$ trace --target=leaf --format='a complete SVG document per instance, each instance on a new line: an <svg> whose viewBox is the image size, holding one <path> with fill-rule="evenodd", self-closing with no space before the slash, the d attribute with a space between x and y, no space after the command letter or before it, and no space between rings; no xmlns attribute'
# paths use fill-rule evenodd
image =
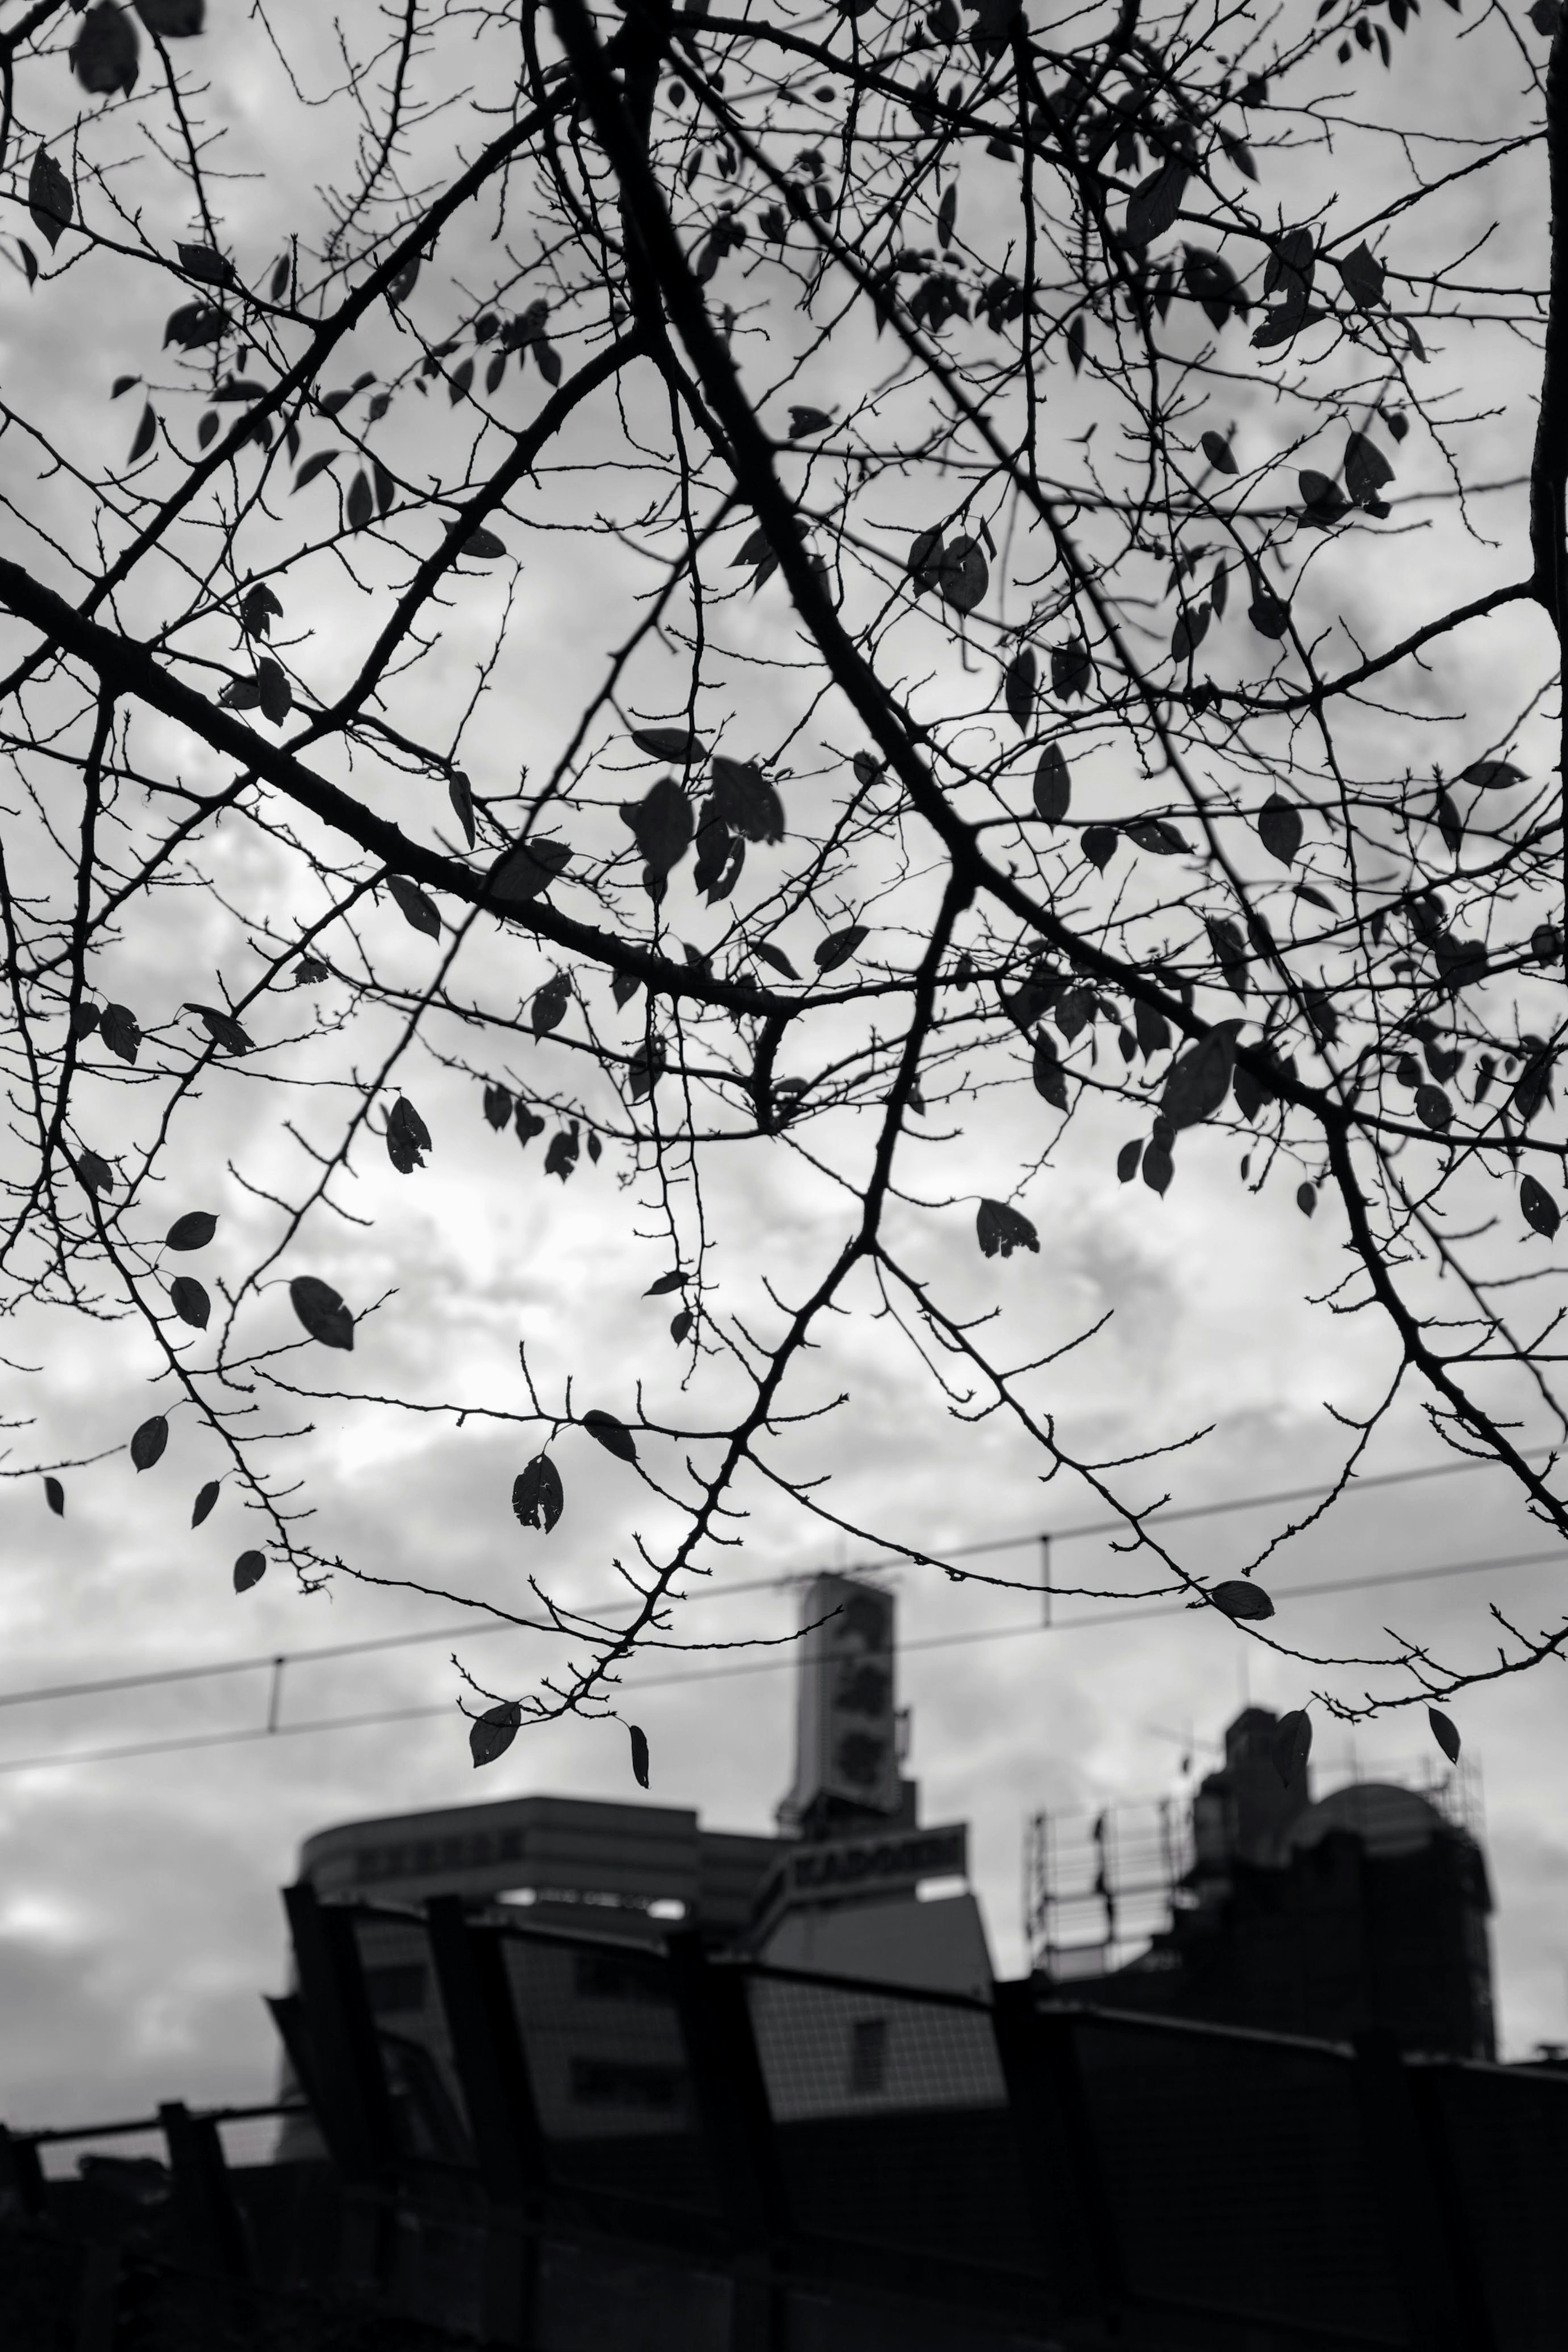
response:
<svg viewBox="0 0 1568 2352"><path fill-rule="evenodd" d="M425 1166L424 1154L433 1149L429 1130L416 1109L405 1097L400 1096L395 1101L388 1118L385 1138L388 1156L396 1171L405 1174Z"/></svg>
<svg viewBox="0 0 1568 2352"><path fill-rule="evenodd" d="M1260 1622L1274 1616L1274 1604L1267 1592L1251 1581L1230 1579L1208 1589L1207 1600L1235 1622Z"/></svg>
<svg viewBox="0 0 1568 2352"><path fill-rule="evenodd" d="M1163 1114L1176 1130L1199 1124L1218 1110L1229 1090L1235 1058L1235 1024L1228 1023L1213 1030L1175 1060L1167 1076L1162 1102Z"/></svg>
<svg viewBox="0 0 1568 2352"><path fill-rule="evenodd" d="M1306 1710L1292 1710L1280 1718L1272 1736L1270 1746L1272 1759L1282 1784L1288 1788L1300 1778L1305 1769L1310 1756L1312 1734L1310 1719Z"/></svg>
<svg viewBox="0 0 1568 2352"><path fill-rule="evenodd" d="M1317 1202L1317 1190L1310 1182L1304 1182L1297 1188L1296 1197L1297 1204L1303 1214L1310 1218L1313 1214Z"/></svg>
<svg viewBox="0 0 1568 2352"><path fill-rule="evenodd" d="M521 1726L521 1711L518 1701L498 1702L470 1723L469 1744L474 1768L479 1769L498 1759L511 1744Z"/></svg>
<svg viewBox="0 0 1568 2352"><path fill-rule="evenodd" d="M253 1049L253 1042L237 1019L225 1010L187 1001L183 1008L195 1013L205 1027L212 1040L230 1055L239 1055Z"/></svg>
<svg viewBox="0 0 1568 2352"><path fill-rule="evenodd" d="M1079 637L1074 636L1051 649L1052 690L1062 700L1087 694L1093 679L1093 667L1087 647Z"/></svg>
<svg viewBox="0 0 1568 2352"><path fill-rule="evenodd" d="M421 934L439 940L442 929L441 919L434 902L406 877L389 873L384 877L389 895L407 923Z"/></svg>
<svg viewBox="0 0 1568 2352"><path fill-rule="evenodd" d="M906 563L907 573L912 579L917 595L937 586L942 579L944 558L944 545L941 527L933 527L917 534L911 544Z"/></svg>
<svg viewBox="0 0 1568 2352"><path fill-rule="evenodd" d="M1037 1092L1054 1108L1065 1113L1068 1107L1065 1073L1054 1040L1043 1030L1035 1043L1032 1066L1032 1077Z"/></svg>
<svg viewBox="0 0 1568 2352"><path fill-rule="evenodd" d="M600 1444L618 1458L634 1464L637 1457L634 1438L624 1423L611 1413L595 1408L583 1416L582 1427Z"/></svg>
<svg viewBox="0 0 1568 2352"><path fill-rule="evenodd" d="M182 1275L175 1277L171 1286L170 1297L174 1314L185 1324L198 1329L206 1329L210 1318L211 1306L209 1295L200 1281L192 1276Z"/></svg>
<svg viewBox="0 0 1568 2352"><path fill-rule="evenodd" d="M1215 956L1227 984L1239 998L1245 999L1248 992L1247 956L1238 927L1228 917L1205 918L1205 927Z"/></svg>
<svg viewBox="0 0 1568 2352"><path fill-rule="evenodd" d="M267 1570L266 1554L258 1549L249 1549L240 1554L236 1559L233 1570L233 1586L237 1593L249 1590L262 1580Z"/></svg>
<svg viewBox="0 0 1568 2352"><path fill-rule="evenodd" d="M1172 660L1184 663L1201 643L1207 631L1211 616L1206 604L1195 607L1184 606L1179 614L1173 632L1171 649Z"/></svg>
<svg viewBox="0 0 1568 2352"><path fill-rule="evenodd" d="M1384 268L1371 252L1363 240L1349 254L1334 258L1347 292L1358 309L1367 312L1379 306L1384 299Z"/></svg>
<svg viewBox="0 0 1568 2352"><path fill-rule="evenodd" d="M358 531L366 528L374 518L374 499L370 481L363 467L356 470L350 483L345 500L345 517L350 531Z"/></svg>
<svg viewBox="0 0 1568 2352"><path fill-rule="evenodd" d="M1121 1147L1118 1153L1116 1163L1116 1171L1119 1181L1124 1184L1131 1182L1137 1173L1143 1149L1142 1139L1135 1139Z"/></svg>
<svg viewBox="0 0 1568 2352"><path fill-rule="evenodd" d="M85 1149L78 1153L75 1162L75 1171L83 1188L91 1197L112 1189L112 1172L107 1161L100 1154Z"/></svg>
<svg viewBox="0 0 1568 2352"><path fill-rule="evenodd" d="M532 1139L544 1132L545 1120L534 1112L526 1102L520 1099L517 1105L513 1123L520 1145L524 1149Z"/></svg>
<svg viewBox="0 0 1568 2352"><path fill-rule="evenodd" d="M100 0L88 10L68 54L79 84L91 95L107 96L132 90L138 76L140 41L133 24L112 0Z"/></svg>
<svg viewBox="0 0 1568 2352"><path fill-rule="evenodd" d="M1142 1171L1143 1183L1161 1198L1168 1189L1173 1176L1173 1162L1168 1145L1152 1140L1143 1151Z"/></svg>
<svg viewBox="0 0 1568 2352"><path fill-rule="evenodd" d="M372 464L377 514L384 519L395 501L397 491L397 482L379 459L373 459ZM372 414L376 413L373 403Z"/></svg>
<svg viewBox="0 0 1568 2352"><path fill-rule="evenodd" d="M1155 1053L1167 1049L1172 1042L1169 1025L1158 1009L1139 999L1133 1004L1133 1017L1137 1042L1146 1059Z"/></svg>
<svg viewBox="0 0 1568 2352"><path fill-rule="evenodd" d="M205 1522L218 1500L220 1490L220 1481L209 1480L200 1488L195 1498L191 1521L192 1528L197 1528Z"/></svg>
<svg viewBox="0 0 1568 2352"><path fill-rule="evenodd" d="M27 193L29 215L36 228L53 252L61 235L73 219L74 201L70 181L59 164L42 146L37 152L29 173Z"/></svg>
<svg viewBox="0 0 1568 2352"><path fill-rule="evenodd" d="M1143 249L1168 231L1175 223L1190 176L1184 163L1170 158L1151 173L1135 189L1128 204L1124 227L1125 242L1135 248Z"/></svg>
<svg viewBox="0 0 1568 2352"><path fill-rule="evenodd" d="M1321 527L1327 528L1341 520L1349 509L1346 500L1334 480L1315 469L1306 468L1299 471L1298 479L1303 502L1304 519Z"/></svg>
<svg viewBox="0 0 1568 2352"><path fill-rule="evenodd" d="M976 1237L983 1255L988 1258L999 1255L1005 1260L1016 1246L1038 1254L1037 1231L1030 1220L1008 1203L983 1198L979 1204L976 1220Z"/></svg>
<svg viewBox="0 0 1568 2352"><path fill-rule="evenodd" d="M163 1415L154 1415L140 1425L132 1434L129 1449L133 1465L139 1473L154 1465L163 1455L168 1441L168 1423Z"/></svg>
<svg viewBox="0 0 1568 2352"><path fill-rule="evenodd" d="M232 678L225 687L219 698L220 706L230 709L246 709L258 708L260 699L259 688L253 678Z"/></svg>
<svg viewBox="0 0 1568 2352"><path fill-rule="evenodd" d="M854 956L869 934L868 926L851 925L830 934L819 943L814 951L814 960L819 971L825 974L837 968Z"/></svg>
<svg viewBox="0 0 1568 2352"><path fill-rule="evenodd" d="M1460 1736L1457 1727L1447 1715L1434 1707L1427 1709L1429 1724L1435 1739L1450 1764L1457 1765L1461 1750Z"/></svg>
<svg viewBox="0 0 1568 2352"><path fill-rule="evenodd" d="M566 1013L570 1000L571 987L568 974L562 971L535 993L531 1012L531 1025L535 1035L545 1035L559 1026Z"/></svg>
<svg viewBox="0 0 1568 2352"><path fill-rule="evenodd" d="M1561 1213L1553 1198L1534 1177L1526 1174L1521 1182L1520 1205L1527 1222L1536 1233L1550 1240L1555 1236L1561 1221Z"/></svg>
<svg viewBox="0 0 1568 2352"><path fill-rule="evenodd" d="M1508 761L1480 760L1473 762L1461 772L1459 780L1479 789L1505 789L1526 780L1523 772Z"/></svg>
<svg viewBox="0 0 1568 2352"><path fill-rule="evenodd" d="M647 868L662 880L679 865L691 845L695 826L690 799L682 785L670 774L658 780L640 802L621 804L620 814L631 832Z"/></svg>
<svg viewBox="0 0 1568 2352"><path fill-rule="evenodd" d="M790 410L789 438L792 442L821 434L829 428L833 421L830 414L810 405L791 405Z"/></svg>
<svg viewBox="0 0 1568 2352"><path fill-rule="evenodd" d="M1135 846L1148 854L1168 856L1184 854L1190 846L1177 827L1166 819L1151 818L1130 822L1121 828L1126 836Z"/></svg>
<svg viewBox="0 0 1568 2352"><path fill-rule="evenodd" d="M693 1317L689 1309L682 1307L672 1318L669 1328L671 1339L679 1345L684 1342L692 1328Z"/></svg>
<svg viewBox="0 0 1568 2352"><path fill-rule="evenodd" d="M612 979L612 997L617 1008L622 1008L635 997L643 983L634 975L627 972L616 972Z"/></svg>
<svg viewBox="0 0 1568 2352"><path fill-rule="evenodd" d="M632 1765L635 1779L638 1786L646 1790L649 1787L649 1748L646 1735L639 1726L628 1725L628 1730Z"/></svg>
<svg viewBox="0 0 1568 2352"><path fill-rule="evenodd" d="M195 349L218 341L227 326L228 315L221 305L205 302L183 305L171 314L165 325L163 339L164 348L172 341L183 349Z"/></svg>
<svg viewBox="0 0 1568 2352"><path fill-rule="evenodd" d="M770 942L760 941L753 943L752 950L753 955L784 976L793 980L799 980L799 975L787 955Z"/></svg>
<svg viewBox="0 0 1568 2352"><path fill-rule="evenodd" d="M45 1475L44 1485L47 1507L55 1516L63 1517L65 1513L65 1494L62 1483L56 1475Z"/></svg>
<svg viewBox="0 0 1568 2352"><path fill-rule="evenodd" d="M492 561L504 557L507 552L505 543L492 532L481 527L473 529L460 543L458 551L460 555L475 561Z"/></svg>
<svg viewBox="0 0 1568 2352"><path fill-rule="evenodd" d="M566 845L557 839L532 837L516 844L500 860L489 877L490 896L502 901L525 903L546 891L570 862L571 853Z"/></svg>
<svg viewBox="0 0 1568 2352"><path fill-rule="evenodd" d="M684 728L658 726L631 730L631 740L636 746L656 759L689 763L700 763L707 756L706 746L699 735Z"/></svg>
<svg viewBox="0 0 1568 2352"><path fill-rule="evenodd" d="M1304 831L1301 816L1293 804L1277 793L1271 795L1259 813L1257 822L1258 836L1265 850L1280 864L1289 866L1300 853Z"/></svg>
<svg viewBox="0 0 1568 2352"><path fill-rule="evenodd" d="M1037 660L1033 648L1025 646L1016 653L1007 666L1005 679L1005 702L1009 715L1020 730L1026 730L1032 719L1037 693Z"/></svg>
<svg viewBox="0 0 1568 2352"><path fill-rule="evenodd" d="M1035 775L1033 793L1035 809L1040 820L1050 824L1059 823L1066 817L1070 803L1070 769L1058 743L1052 741L1042 753Z"/></svg>
<svg viewBox="0 0 1568 2352"><path fill-rule="evenodd" d="M242 625L247 635L253 638L268 636L272 620L283 617L283 607L271 588L262 582L247 590L241 601L240 613Z"/></svg>
<svg viewBox="0 0 1568 2352"><path fill-rule="evenodd" d="M951 542L942 553L936 584L944 602L964 615L973 611L983 600L989 585L989 572L984 550L977 540L963 535Z"/></svg>
<svg viewBox="0 0 1568 2352"><path fill-rule="evenodd" d="M448 796L455 814L463 831L467 845L472 850L476 841L476 825L471 785L466 772L453 769L448 779Z"/></svg>
<svg viewBox="0 0 1568 2352"><path fill-rule="evenodd" d="M545 1452L532 1458L514 1481L511 1496L512 1510L521 1525L550 1533L561 1517L563 1507L563 1489L558 1471Z"/></svg>
<svg viewBox="0 0 1568 2352"><path fill-rule="evenodd" d="M1429 1130L1440 1134L1446 1132L1452 1123L1453 1107L1450 1098L1442 1088L1428 1084L1417 1087L1415 1101L1415 1115Z"/></svg>
<svg viewBox="0 0 1568 2352"><path fill-rule="evenodd" d="M1258 633L1272 640L1279 640L1285 635L1289 625L1289 608L1288 603L1278 597L1260 582L1255 582L1254 598L1248 608L1248 620Z"/></svg>
<svg viewBox="0 0 1568 2352"><path fill-rule="evenodd" d="M1383 453L1366 434L1352 429L1349 436L1343 468L1346 484L1351 499L1358 505L1364 506L1377 498L1381 490L1394 480L1394 468Z"/></svg>
<svg viewBox="0 0 1568 2352"><path fill-rule="evenodd" d="M129 1008L116 1003L103 1006L100 1023L100 1033L106 1046L126 1064L135 1064L142 1035L138 1022Z"/></svg>
<svg viewBox="0 0 1568 2352"><path fill-rule="evenodd" d="M755 761L739 761L715 752L710 770L716 812L721 822L747 841L757 844L776 844L784 838L784 817L781 796Z"/></svg>
<svg viewBox="0 0 1568 2352"><path fill-rule="evenodd" d="M153 446L156 432L157 419L150 403L145 404L128 457L128 464L134 465L146 456Z"/></svg>
<svg viewBox="0 0 1568 2352"><path fill-rule="evenodd" d="M1215 431L1207 430L1201 436L1201 446L1212 465L1218 470L1228 475L1236 475L1238 469L1237 461L1227 440Z"/></svg>
<svg viewBox="0 0 1568 2352"><path fill-rule="evenodd" d="M260 707L263 714L273 726L280 726L286 719L292 705L292 689L286 674L279 664L270 656L262 656L258 662L256 677Z"/></svg>
<svg viewBox="0 0 1568 2352"><path fill-rule="evenodd" d="M508 1089L500 1086L489 1085L484 1088L483 1100L484 1116L491 1129L499 1132L506 1128L511 1117L512 1098Z"/></svg>
<svg viewBox="0 0 1568 2352"><path fill-rule="evenodd" d="M18 239L18 247L29 290L36 285L38 274L38 267L37 258L31 247L25 239Z"/></svg>
<svg viewBox="0 0 1568 2352"><path fill-rule="evenodd" d="M186 275L204 284L220 288L232 288L237 282L233 263L207 244L181 244L176 248L179 261Z"/></svg>
<svg viewBox="0 0 1568 2352"><path fill-rule="evenodd" d="M1119 846L1121 836L1117 827L1100 824L1086 827L1079 839L1083 853L1099 870L1103 871Z"/></svg>
<svg viewBox="0 0 1568 2352"><path fill-rule="evenodd" d="M353 1317L338 1292L319 1277L302 1276L290 1280L289 1295L294 1312L310 1337L324 1346L347 1351L353 1349Z"/></svg>
<svg viewBox="0 0 1568 2352"><path fill-rule="evenodd" d="M190 37L200 34L204 27L205 0L135 0L137 13L149 31L163 38Z"/></svg>
<svg viewBox="0 0 1568 2352"><path fill-rule="evenodd" d="M687 1278L681 1269L676 1268L658 1277L644 1293L643 1297L656 1297L666 1296L683 1287Z"/></svg>
<svg viewBox="0 0 1568 2352"><path fill-rule="evenodd" d="M295 493L302 489L338 462L341 452L331 450L315 452L300 465L295 475L292 487Z"/></svg>

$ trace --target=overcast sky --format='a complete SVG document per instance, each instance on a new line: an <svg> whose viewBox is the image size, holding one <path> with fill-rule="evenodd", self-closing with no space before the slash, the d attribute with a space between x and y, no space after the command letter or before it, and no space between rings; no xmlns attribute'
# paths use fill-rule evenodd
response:
<svg viewBox="0 0 1568 2352"><path fill-rule="evenodd" d="M10 1768L13 1761L265 1722L267 1674L0 1712L0 2117L24 2126L147 2111L162 2097L236 2101L268 2093L276 2057L260 1996L285 1980L280 1887L301 1840L330 1822L521 1792L633 1796L622 1727L575 1723L526 1734L483 1776L470 1770L450 1650L442 1643L290 1672L279 1738L136 1760ZM1380 1342L1300 1303L1340 1275L1340 1234L1279 1196L1243 1194L1228 1141L1194 1138L1168 1198L1114 1183L1109 1131L1087 1123L1052 1184L1039 1258L981 1266L965 1214L928 1219L923 1259L974 1307L1005 1303L1015 1329L1054 1345L1113 1312L1108 1332L1065 1365L1050 1396L1071 1442L1108 1457L1207 1431L1174 1470L1146 1474L1142 1496L1178 1485L1184 1506L1296 1487L1333 1474L1346 1440L1327 1409L1363 1410L1387 1371ZM1189 1741L1201 1769L1238 1703L1304 1704L1314 1680L1207 1612L1071 1629L1072 1603L1045 1633L1028 1599L956 1587L925 1568L900 1575L901 1683L928 1821L965 1820L998 1966L1019 1967L1020 1849L1028 1813L1169 1793ZM416 1186L380 1171L359 1196L382 1222L333 1263L400 1289L355 1364L365 1378L427 1376L430 1392L518 1406L518 1339L544 1368L589 1367L601 1402L626 1410L644 1363L668 1361L667 1309L640 1294L664 1265L608 1160L562 1188L482 1125L473 1090L428 1077L418 1095L438 1149ZM442 1626L454 1613L437 1601L343 1581L308 1600L275 1578L237 1600L228 1580L243 1526L184 1527L206 1460L177 1427L164 1463L141 1481L122 1456L71 1481L67 1518L50 1518L37 1482L5 1489L0 1691ZM372 1574L506 1601L542 1561L573 1597L603 1594L638 1517L638 1490L580 1433L560 1445L568 1510L549 1541L516 1528L506 1498L529 1446L506 1434L327 1407L301 1451L324 1542ZM842 1329L813 1369L814 1395L853 1384L857 1409L813 1425L809 1459L846 1516L935 1551L1095 1517L1082 1494L1042 1489L1037 1461L1006 1429L953 1422L885 1328ZM1297 1585L1503 1558L1544 1548L1501 1476L1487 1472L1369 1491L1291 1545L1265 1578L1303 1647L1374 1654L1392 1625L1446 1654L1485 1654L1489 1600L1551 1616L1561 1575L1541 1567L1290 1602ZM1456 1713L1483 1775L1502 2035L1510 2055L1568 2033L1568 1716L1560 1665L1467 1697ZM781 1658L647 1657L628 1677L627 1713L648 1731L656 1801L696 1807L710 1824L763 1830L791 1776L792 1665ZM147 1370L129 1338L60 1325L21 1334L50 1377L29 1453L80 1454L123 1440ZM716 1180L712 1213L729 1265L752 1291L821 1255L836 1234L825 1189L779 1160ZM506 712L508 757L549 758L603 589L586 560L522 587L518 623L534 687ZM685 1623L714 1643L788 1631L793 1594L725 1596L725 1585L855 1560L758 1488L743 1541ZM0 289L5 368L103 425L112 337L24 295L19 278ZM1420 614L1518 571L1518 509L1498 505L1496 548L1447 539L1408 553L1401 594ZM1529 616L1475 642L1444 676L1450 695L1524 682L1541 646ZM1179 1556L1204 1573L1244 1559L1289 1515L1273 1509L1183 1523ZM1518 472L1529 372L1466 388L1505 413L1471 445L1492 479ZM1418 1714L1358 1734L1357 1769L1416 1772L1436 1761ZM547 1661L542 1646L510 1636L458 1643L463 1662L499 1689L523 1688ZM949 1144L932 1192L979 1188L1020 1107ZM1472 106L1449 46L1411 68L1395 98L1411 110ZM1390 1421L1372 1466L1382 1473L1445 1461L1414 1408ZM1058 1546L1058 1577L1123 1587L1139 1580L1100 1543ZM290 1722L425 1704L448 1711L396 1726L287 1736ZM146 941L121 977L126 1002L179 991ZM237 79L229 92L253 153L264 153L264 91ZM1348 1738L1320 1724L1314 1769L1322 1788L1351 1769ZM201 1201L239 1226L247 1212L233 1192ZM385 912L387 957L418 951ZM458 616L449 657L455 675L473 648ZM1033 1574L1027 1549L995 1558L1002 1573ZM250 221L257 249L288 224Z"/></svg>

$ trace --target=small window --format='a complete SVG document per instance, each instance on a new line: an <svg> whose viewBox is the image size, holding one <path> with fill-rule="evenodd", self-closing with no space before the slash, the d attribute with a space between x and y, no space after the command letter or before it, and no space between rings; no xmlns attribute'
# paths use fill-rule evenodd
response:
<svg viewBox="0 0 1568 2352"><path fill-rule="evenodd" d="M887 2064L888 2021L884 2016L854 2020L850 2029L848 2075L848 2090L855 2095L870 2095L881 2093L886 2088Z"/></svg>
<svg viewBox="0 0 1568 2352"><path fill-rule="evenodd" d="M367 1967L363 1974L372 2013L377 2017L419 2011L425 2007L426 1972L424 1965L416 1962Z"/></svg>

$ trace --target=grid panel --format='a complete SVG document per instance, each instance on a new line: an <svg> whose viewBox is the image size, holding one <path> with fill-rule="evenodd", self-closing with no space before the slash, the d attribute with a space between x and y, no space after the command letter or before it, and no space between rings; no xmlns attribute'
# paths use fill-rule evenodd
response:
<svg viewBox="0 0 1568 2352"><path fill-rule="evenodd" d="M517 1937L505 1944L507 1967L542 2131L549 2142L552 2168L571 2182L708 2211L719 2210L718 2188L701 2138L682 2035L664 1954L630 1947L624 1952L597 1944L574 1945Z"/></svg>
<svg viewBox="0 0 1568 2352"><path fill-rule="evenodd" d="M1522 2072L1434 2065L1428 2073L1498 2340L1511 2352L1562 2352L1568 2310L1568 2248L1563 2231L1563 2191L1568 2179L1568 2080Z"/></svg>
<svg viewBox="0 0 1568 2352"><path fill-rule="evenodd" d="M818 2116L1003 2107L1005 2092L988 2011L927 2002L876 1985L856 1990L756 1973L748 1979L752 2019L773 2118L780 2124Z"/></svg>
<svg viewBox="0 0 1568 2352"><path fill-rule="evenodd" d="M1247 2317L1342 2328L1368 2342L1405 2343L1405 2315L1384 2246L1384 2221L1366 2160L1351 2062L1337 2053L1214 2032L1184 2032L1089 2017L1077 2021L1076 2037L1094 2137L1131 2291Z"/></svg>

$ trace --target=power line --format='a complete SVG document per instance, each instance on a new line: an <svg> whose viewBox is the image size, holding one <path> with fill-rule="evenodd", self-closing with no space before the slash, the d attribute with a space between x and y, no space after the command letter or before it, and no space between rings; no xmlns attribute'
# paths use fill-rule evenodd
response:
<svg viewBox="0 0 1568 2352"><path fill-rule="evenodd" d="M476 1622L471 1620L455 1625L181 1666L162 1668L92 1680L0 1691L0 1708L111 1694L258 1671L443 1642L537 1629L505 1622ZM1155 1509L1147 1516L1163 1525L1319 1499L1329 1491L1321 1484L1232 1497L1218 1502ZM949 1559L973 1558L1033 1546L1046 1539L1053 1544L1126 1532L1124 1518L1108 1517L1047 1531L990 1538L949 1549ZM1495 1462L1463 1460L1353 1478L1346 1495L1500 1467ZM681 1597L680 1606L783 1590L805 1581L816 1570L794 1570L692 1592ZM912 1560L903 1554L885 1554L850 1563L834 1572L851 1575L922 1565L944 1566L942 1560ZM574 1614L600 1617L625 1601L622 1594L580 1605ZM1549 1459L1556 1449L1543 1446L1523 1454L1527 1461Z"/></svg>
<svg viewBox="0 0 1568 2352"><path fill-rule="evenodd" d="M451 1716L451 1701L287 1723L279 1722L101 1749L0 1761L0 1775L214 1748L259 1741ZM1036 1619L1020 1624L919 1637L898 1643L889 1655L903 1655L1152 1620L1169 1620L1187 1611L1187 1603L1170 1602L1089 1612L1045 1625ZM1300 1585L1280 1595L1285 1600L1298 1600L1563 1561L1563 1549L1556 1549ZM640 1692L792 1670L797 1660L790 1657L751 1660L722 1667L691 1670L642 1678L627 1689Z"/></svg>

